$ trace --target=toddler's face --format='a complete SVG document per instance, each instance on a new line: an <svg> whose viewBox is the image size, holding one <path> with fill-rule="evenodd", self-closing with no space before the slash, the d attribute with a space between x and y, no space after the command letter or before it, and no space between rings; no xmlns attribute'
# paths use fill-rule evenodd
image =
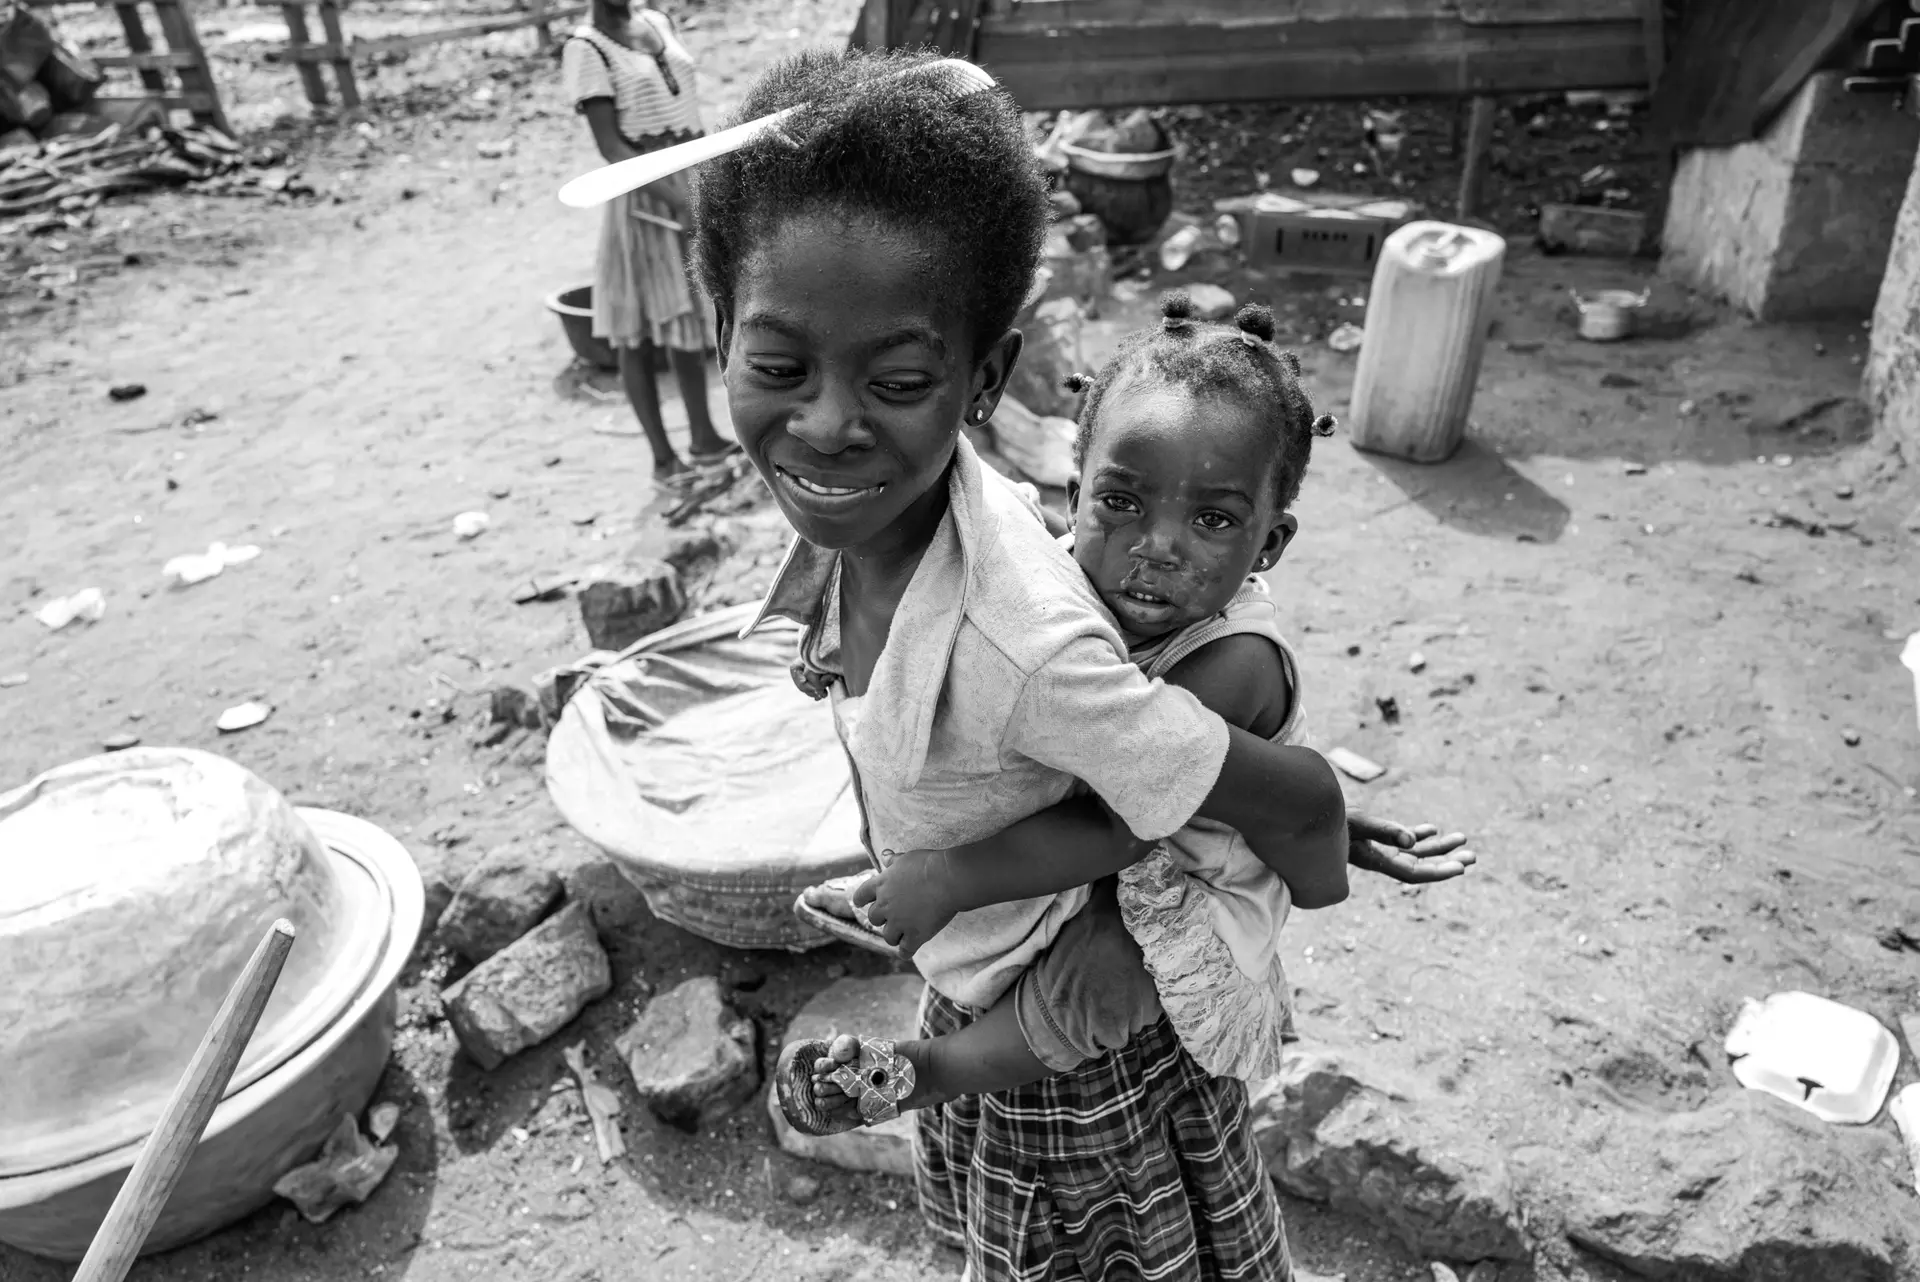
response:
<svg viewBox="0 0 1920 1282"><path fill-rule="evenodd" d="M798 534L817 546L839 549L861 546L881 535L944 476L966 408L983 380L1005 375L974 368L970 334L957 304L938 289L938 265L923 239L869 220L798 213L781 221L742 265L735 289L733 316L723 335L726 392L736 435Z"/></svg>
<svg viewBox="0 0 1920 1282"><path fill-rule="evenodd" d="M1275 511L1272 444L1265 424L1247 407L1230 399L1197 398L1183 389L1161 386L1120 386L1106 393L1069 500L1075 516L1075 557L1129 637L1149 640L1194 623L1222 609L1249 574L1276 562L1295 526L1292 516Z"/></svg>

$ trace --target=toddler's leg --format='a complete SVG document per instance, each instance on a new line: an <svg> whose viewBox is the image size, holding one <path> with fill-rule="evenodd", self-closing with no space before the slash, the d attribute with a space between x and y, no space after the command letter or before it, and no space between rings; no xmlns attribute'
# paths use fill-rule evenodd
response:
<svg viewBox="0 0 1920 1282"><path fill-rule="evenodd" d="M948 1036L894 1043L846 1034L827 1042L792 1043L784 1049L776 1073L777 1090L786 1116L796 1128L811 1134L834 1133L963 1096L1009 1090L1032 1083L1126 1044L1134 1033L1160 1019L1161 1009L1138 949L1121 921L1112 878L1096 885L1091 903L1066 923L1052 944L1019 979L1014 989L977 1021Z"/></svg>

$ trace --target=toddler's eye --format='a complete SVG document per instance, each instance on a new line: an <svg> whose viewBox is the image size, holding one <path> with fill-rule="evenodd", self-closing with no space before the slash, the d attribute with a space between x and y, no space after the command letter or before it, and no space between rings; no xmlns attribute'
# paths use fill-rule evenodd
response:
<svg viewBox="0 0 1920 1282"><path fill-rule="evenodd" d="M1132 500L1123 495L1115 494L1106 494L1099 496L1099 502L1105 507L1115 512L1130 513L1138 511Z"/></svg>

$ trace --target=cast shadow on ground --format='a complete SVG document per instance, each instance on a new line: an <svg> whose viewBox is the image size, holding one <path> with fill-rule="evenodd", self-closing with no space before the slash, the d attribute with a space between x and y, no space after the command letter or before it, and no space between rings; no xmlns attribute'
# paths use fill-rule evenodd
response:
<svg viewBox="0 0 1920 1282"><path fill-rule="evenodd" d="M1567 506L1486 447L1469 438L1448 461L1436 464L1420 464L1362 452L1357 454L1400 490L1405 501L1417 504L1446 525L1478 536L1551 544L1560 538L1570 520Z"/></svg>

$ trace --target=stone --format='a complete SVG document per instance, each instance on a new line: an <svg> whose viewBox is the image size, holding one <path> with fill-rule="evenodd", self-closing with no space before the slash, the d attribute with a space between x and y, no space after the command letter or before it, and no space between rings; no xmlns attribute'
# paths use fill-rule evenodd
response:
<svg viewBox="0 0 1920 1282"><path fill-rule="evenodd" d="M582 586L578 594L582 619L592 646L597 650L622 651L636 641L677 621L688 605L678 571L663 561L644 561L614 570Z"/></svg>
<svg viewBox="0 0 1920 1282"><path fill-rule="evenodd" d="M475 964L483 962L532 930L562 901L565 885L557 872L514 852L497 853L472 871L460 884L439 920L439 936L456 954Z"/></svg>
<svg viewBox="0 0 1920 1282"><path fill-rule="evenodd" d="M1253 1102L1255 1135L1270 1173L1286 1192L1371 1220L1412 1250L1429 1258L1521 1260L1528 1256L1519 1205L1504 1159L1485 1139L1486 1127L1461 1113L1452 1101L1374 1069L1362 1070L1354 1060L1330 1049L1297 1047L1288 1055L1283 1074L1257 1089Z"/></svg>
<svg viewBox="0 0 1920 1282"><path fill-rule="evenodd" d="M1208 321L1223 321L1234 315L1238 308L1237 300L1230 291L1218 285L1201 282L1181 286L1188 294L1198 317Z"/></svg>
<svg viewBox="0 0 1920 1282"><path fill-rule="evenodd" d="M1908 465L1920 465L1920 158L1916 158L1899 210L1873 315L1863 385L1864 396L1873 414L1878 437L1892 447Z"/></svg>
<svg viewBox="0 0 1920 1282"><path fill-rule="evenodd" d="M903 1041L917 1037L923 981L915 974L869 978L842 978L817 994L795 1016L786 1028L782 1044L811 1039L829 1040L843 1032ZM850 1170L881 1172L910 1178L913 1172L913 1119L909 1113L879 1125L825 1137L807 1136L793 1129L786 1121L770 1084L766 1098L778 1144L788 1154Z"/></svg>
<svg viewBox="0 0 1920 1282"><path fill-rule="evenodd" d="M1734 1090L1713 1097L1696 1111L1650 1117L1614 1110L1590 1122L1586 1143L1516 1151L1513 1161L1532 1202L1559 1203L1565 1235L1574 1245L1643 1277L1688 1282L1767 1282L1816 1278L1823 1282L1891 1282L1912 1277L1920 1264L1915 1198L1900 1143L1882 1128L1831 1125L1762 1091ZM1571 1151L1591 1154L1572 1166L1565 1160Z"/></svg>
<svg viewBox="0 0 1920 1282"><path fill-rule="evenodd" d="M516 1053L546 1040L565 1026L590 1003L610 991L611 969L585 904L575 901L481 964L441 995L446 1014L462 1047L484 1069L491 1070Z"/></svg>
<svg viewBox="0 0 1920 1282"><path fill-rule="evenodd" d="M662 1121L689 1131L726 1117L754 1096L760 1082L754 1025L730 1008L715 977L699 977L682 983L650 1001L637 1020L616 1040L616 1050L625 1060L639 1096Z"/></svg>
<svg viewBox="0 0 1920 1282"><path fill-rule="evenodd" d="M1692 289L1732 302L1763 321L1865 316L1874 310L1920 133L1920 121L1872 95L1846 94L1842 72L1820 72L1811 77L1754 141L1723 148L1697 148L1683 153L1674 174L1662 242L1662 272Z"/></svg>
<svg viewBox="0 0 1920 1282"><path fill-rule="evenodd" d="M711 529L685 529L674 531L662 559L681 576L682 581L699 578L721 562L729 550L717 532Z"/></svg>
<svg viewBox="0 0 1920 1282"><path fill-rule="evenodd" d="M532 690L520 686L502 685L489 690L489 723L493 725L537 729L543 724L538 698Z"/></svg>
<svg viewBox="0 0 1920 1282"><path fill-rule="evenodd" d="M1040 415L1074 418L1078 412L1082 397L1065 386L1067 375L1092 372L1086 366L1082 343L1083 317L1079 303L1071 298L1057 297L1044 300L1015 322L1024 338L1021 354L1005 392Z"/></svg>
<svg viewBox="0 0 1920 1282"><path fill-rule="evenodd" d="M423 878L424 911L422 920L424 925L420 940L424 944L434 934L438 923L453 900L456 890L444 877L434 875Z"/></svg>

